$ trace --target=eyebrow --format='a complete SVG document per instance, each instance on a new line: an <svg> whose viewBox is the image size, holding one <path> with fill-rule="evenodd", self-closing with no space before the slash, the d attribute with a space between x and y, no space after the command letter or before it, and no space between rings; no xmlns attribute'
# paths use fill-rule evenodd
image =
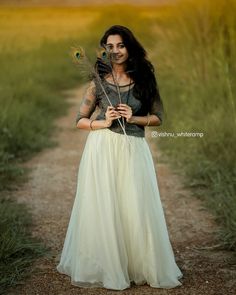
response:
<svg viewBox="0 0 236 295"><path fill-rule="evenodd" d="M117 45L122 44L124 44L124 42L118 42ZM112 43L108 43L105 45L114 45Z"/></svg>

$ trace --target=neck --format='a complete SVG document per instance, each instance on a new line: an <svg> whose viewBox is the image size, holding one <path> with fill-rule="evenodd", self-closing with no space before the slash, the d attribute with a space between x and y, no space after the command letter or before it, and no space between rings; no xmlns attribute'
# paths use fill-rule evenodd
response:
<svg viewBox="0 0 236 295"><path fill-rule="evenodd" d="M125 73L125 66L122 64L113 64L113 74L118 78L124 75Z"/></svg>

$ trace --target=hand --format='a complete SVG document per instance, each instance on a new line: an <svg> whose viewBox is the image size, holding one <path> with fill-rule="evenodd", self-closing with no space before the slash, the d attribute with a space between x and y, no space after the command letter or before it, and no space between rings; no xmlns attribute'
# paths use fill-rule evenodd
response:
<svg viewBox="0 0 236 295"><path fill-rule="evenodd" d="M113 120L120 118L121 118L121 116L118 111L116 111L114 107L110 106L109 107L108 105L107 110L105 114L106 122L106 126L109 127L112 125Z"/></svg>
<svg viewBox="0 0 236 295"><path fill-rule="evenodd" d="M116 109L117 109L119 113L121 116L126 118L126 122L128 122L129 123L132 117L132 109L129 105L125 104L118 104Z"/></svg>

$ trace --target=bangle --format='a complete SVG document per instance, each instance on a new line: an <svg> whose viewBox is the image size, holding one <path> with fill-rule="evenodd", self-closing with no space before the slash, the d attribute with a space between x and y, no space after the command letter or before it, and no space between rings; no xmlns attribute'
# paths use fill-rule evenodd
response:
<svg viewBox="0 0 236 295"><path fill-rule="evenodd" d="M150 117L148 113L147 118L147 124L144 126L149 126L150 122Z"/></svg>
<svg viewBox="0 0 236 295"><path fill-rule="evenodd" d="M90 121L90 129L93 130L94 130L92 127L92 122L96 120L94 119Z"/></svg>

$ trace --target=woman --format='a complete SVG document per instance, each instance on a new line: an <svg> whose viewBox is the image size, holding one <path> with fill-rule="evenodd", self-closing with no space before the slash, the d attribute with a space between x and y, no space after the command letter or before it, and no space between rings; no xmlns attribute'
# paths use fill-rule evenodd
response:
<svg viewBox="0 0 236 295"><path fill-rule="evenodd" d="M180 279L183 275L176 264L169 238L159 193L153 161L149 148L144 136L144 126L157 126L161 124L163 108L156 81L152 64L146 59L146 52L128 28L116 25L108 29L99 43L113 56L111 63L111 72L104 71L97 59L96 66L101 80L95 79L91 82L82 101L76 121L78 128L90 130L81 159L78 175L78 182L76 195L60 261L57 267L58 272L71 276L71 284L82 287L103 287L108 289L121 290L131 287L131 282L140 285L147 283L152 287L159 288L171 288L181 285ZM99 111L95 119L90 119L95 109Z"/></svg>

